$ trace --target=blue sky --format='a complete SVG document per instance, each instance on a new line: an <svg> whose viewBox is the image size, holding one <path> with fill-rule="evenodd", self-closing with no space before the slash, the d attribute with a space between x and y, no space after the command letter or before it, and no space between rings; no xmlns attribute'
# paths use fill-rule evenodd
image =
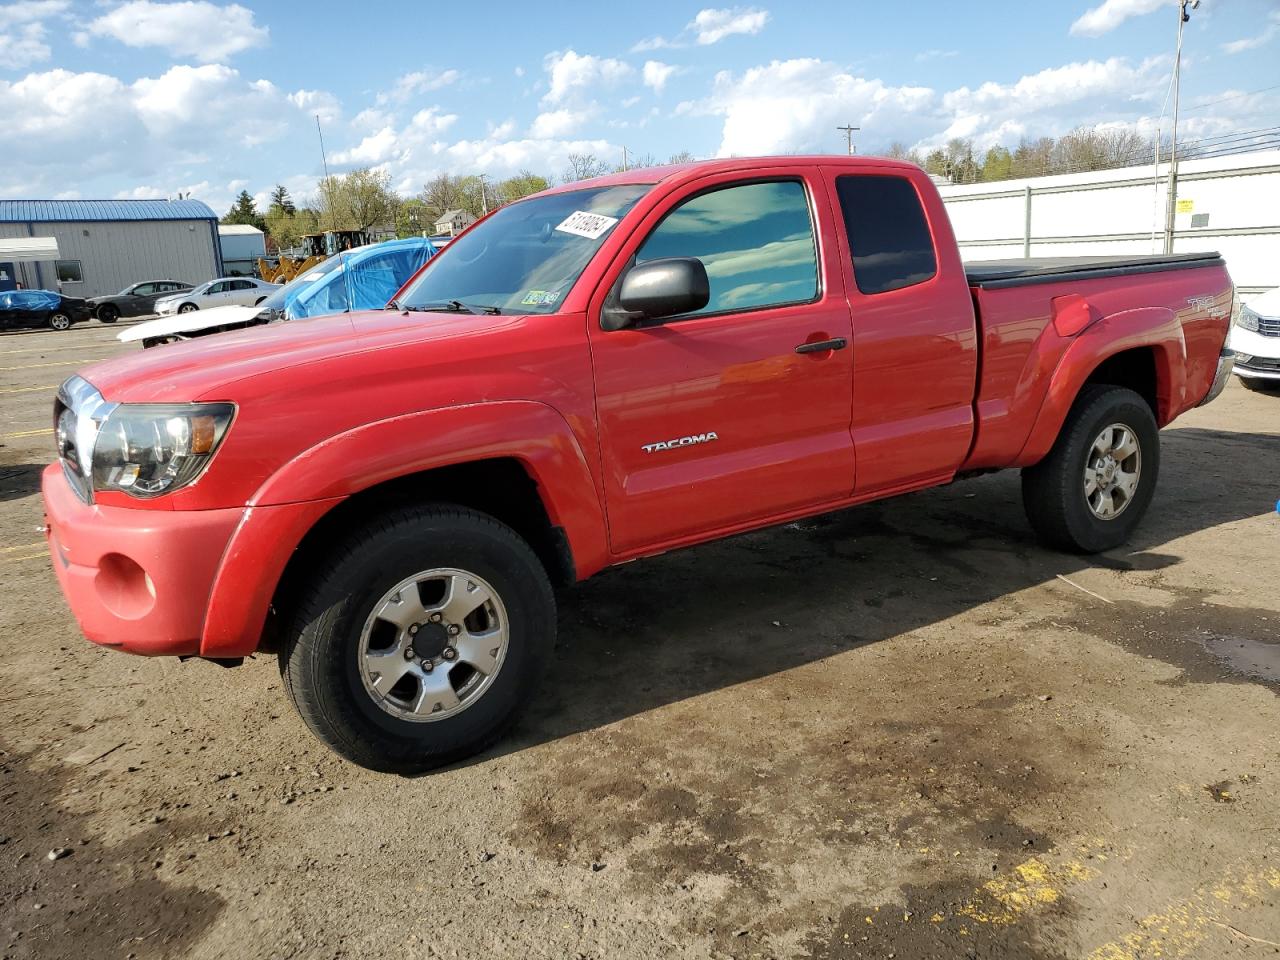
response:
<svg viewBox="0 0 1280 960"><path fill-rule="evenodd" d="M461 4L406 2L292 4L73 0L0 1L0 197L162 197L189 191L221 212L240 188L262 197L278 181L302 198L312 191L321 166L314 117L321 114L331 170L383 166L405 196L440 171L504 176L523 168L559 176L571 151L620 161L623 149L663 159L679 150L703 156L842 151L839 123L859 125L858 149L870 153L895 141L925 148L962 134L983 147L1099 123L1152 131L1165 101L1176 28L1175 0L1059 0L1055 2L767 2L719 6L656 0L642 4L586 2ZM1182 136L1192 138L1280 126L1280 0L1203 0L1185 32Z"/></svg>

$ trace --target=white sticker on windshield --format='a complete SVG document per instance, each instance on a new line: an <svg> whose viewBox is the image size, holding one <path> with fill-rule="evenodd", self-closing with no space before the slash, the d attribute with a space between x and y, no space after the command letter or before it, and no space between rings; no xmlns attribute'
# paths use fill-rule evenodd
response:
<svg viewBox="0 0 1280 960"><path fill-rule="evenodd" d="M618 218L582 211L575 211L554 229L563 232L593 240L597 239L618 222Z"/></svg>

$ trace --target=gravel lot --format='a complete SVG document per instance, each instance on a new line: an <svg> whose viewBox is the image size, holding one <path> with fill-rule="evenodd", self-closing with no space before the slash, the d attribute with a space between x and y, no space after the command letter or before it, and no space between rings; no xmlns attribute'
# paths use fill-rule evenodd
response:
<svg viewBox="0 0 1280 960"><path fill-rule="evenodd" d="M122 352L110 329L93 322L67 332L0 335L0 957L430 957L661 958L750 957L1213 958L1280 954L1280 517L1280 399L1230 386L1222 398L1166 431L1164 471L1154 505L1132 549L1081 560L1037 548L1020 510L1018 476L1006 473L671 555L608 573L562 596L560 648L540 703L504 747L465 765L413 780L369 773L339 761L313 741L284 699L274 661L265 656L238 668L127 657L85 643L59 595L40 536L39 471L51 456L50 405L56 384L85 362Z"/></svg>

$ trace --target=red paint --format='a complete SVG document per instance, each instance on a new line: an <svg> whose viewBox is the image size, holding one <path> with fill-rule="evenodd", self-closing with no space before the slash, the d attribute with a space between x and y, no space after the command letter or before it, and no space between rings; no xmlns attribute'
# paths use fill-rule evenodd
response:
<svg viewBox="0 0 1280 960"><path fill-rule="evenodd" d="M342 500L384 481L451 464L514 457L535 483L550 519L565 532L579 578L627 560L773 523L948 481L960 470L1032 464L1048 451L1080 387L1102 361L1122 350L1150 350L1157 376L1157 417L1163 426L1206 395L1226 333L1232 290L1224 269L1213 267L997 289L969 289L946 212L928 177L910 165L868 158L783 158L721 161L613 175L611 182L655 185L609 235L556 314L530 317L374 312L275 325L142 352L89 367L81 373L112 402L232 401L236 419L207 473L191 487L148 501L102 493L91 507L75 498L56 466L45 473L43 484L55 570L87 637L137 653L234 657L254 651L276 586L294 550L316 521ZM768 176L800 179L810 197L821 276L815 302L606 333L597 323L604 298L651 227L684 198L709 187ZM857 290L834 185L837 174L908 177L921 196L937 248L938 273L925 283L868 297ZM846 338L846 349L796 355L797 344ZM711 433L716 439L646 453L644 445Z"/></svg>

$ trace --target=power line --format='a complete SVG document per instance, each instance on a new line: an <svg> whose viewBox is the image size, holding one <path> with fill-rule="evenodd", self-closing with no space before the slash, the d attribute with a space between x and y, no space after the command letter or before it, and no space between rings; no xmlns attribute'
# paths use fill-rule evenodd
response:
<svg viewBox="0 0 1280 960"><path fill-rule="evenodd" d="M1185 112L1193 112L1214 105L1280 88L1280 83L1270 86L1251 91L1248 91L1222 98L1218 100L1212 101L1189 108Z"/></svg>

